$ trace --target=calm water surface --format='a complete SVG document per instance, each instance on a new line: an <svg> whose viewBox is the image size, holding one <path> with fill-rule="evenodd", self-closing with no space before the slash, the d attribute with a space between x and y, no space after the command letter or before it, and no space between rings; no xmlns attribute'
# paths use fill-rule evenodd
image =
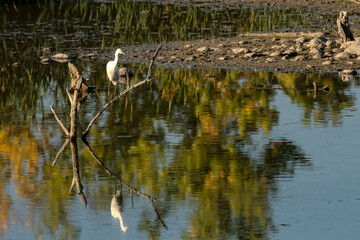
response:
<svg viewBox="0 0 360 240"><path fill-rule="evenodd" d="M0 132L0 239L98 239L102 238L111 239L314 239L355 239L360 233L360 209L359 174L358 125L360 102L360 77L352 77L345 82L335 73L316 74L248 72L220 69L194 70L153 68L154 80L149 84L139 88L114 104L96 122L87 139L93 152L105 166L129 185L157 199L156 208L168 229L162 226L148 198L134 194L132 204L130 191L122 187L121 221L112 216L111 206L115 192L121 188L95 160L86 146L79 138L78 144L81 178L88 204L85 209L76 193L68 194L72 179L71 147L66 148L55 166L50 165L66 138L50 111L52 104L65 124L69 125L69 104L65 90L70 84L67 65L54 62L44 65L39 62L42 48L51 42L48 28L45 35L40 35L36 27L31 38L37 40L16 45L9 39L24 38L24 29L14 36L16 21L23 22L26 31L34 26L54 26L47 14L52 9L48 9L38 16L24 15L24 19L3 14L1 59ZM83 104L79 113L80 130L84 130L92 117L120 90L109 84L104 72L106 61L95 59L74 60L74 63L97 89ZM143 32L134 40L110 41L106 34L94 39L86 48L97 48L96 41L103 42L106 52L119 44L158 43L157 38L145 39L149 27L140 27ZM96 8L79 5L71 6L78 14L102 9L111 16L117 8L125 8L127 4L145 14L148 4L127 2L124 6L119 3L97 3ZM82 42L73 42L56 32L64 26L60 20L59 28L54 27L55 39L63 39L53 45L59 50L82 46ZM135 73L132 83L142 81L148 66L141 64L127 64ZM105 24L116 29L116 24L103 16L90 25L105 29ZM222 16L221 11L214 13L193 8L209 19L209 30L214 22L210 14ZM313 95L312 81L331 90ZM88 34L86 30L79 31L77 25L67 33ZM59 18L69 10L64 3ZM89 26L89 22L79 19L79 26ZM159 16L164 15L164 8L159 7ZM119 27L131 31L122 22ZM169 40L180 40L172 35ZM192 12L185 6L183 12ZM165 12L176 11L169 8Z"/></svg>

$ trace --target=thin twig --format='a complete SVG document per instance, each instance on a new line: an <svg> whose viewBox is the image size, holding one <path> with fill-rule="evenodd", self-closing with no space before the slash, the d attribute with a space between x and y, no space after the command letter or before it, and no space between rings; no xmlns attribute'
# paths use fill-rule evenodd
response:
<svg viewBox="0 0 360 240"><path fill-rule="evenodd" d="M151 63L150 63L146 79L150 80L149 79L151 74L151 70L155 61L156 58L163 44L164 43L161 43L156 50L152 59Z"/></svg>
<svg viewBox="0 0 360 240"><path fill-rule="evenodd" d="M66 88L66 90L71 106L73 104L73 100L71 96L71 93L70 93L68 88Z"/></svg>
<svg viewBox="0 0 360 240"><path fill-rule="evenodd" d="M55 118L59 124L62 128L66 135L68 136L70 135L68 130L59 118L56 113L52 105L51 108L51 109L53 113Z"/></svg>
<svg viewBox="0 0 360 240"><path fill-rule="evenodd" d="M153 208L160 222L167 231L168 229L168 227L167 226L160 216L160 214L159 214L155 205L155 202L152 200L151 200Z"/></svg>
<svg viewBox="0 0 360 240"><path fill-rule="evenodd" d="M133 195L133 191L130 191L131 197L131 204L132 208L134 208Z"/></svg>
<svg viewBox="0 0 360 240"><path fill-rule="evenodd" d="M58 159L68 144L70 140L68 137L57 154L55 158L52 163L53 166L55 166Z"/></svg>
<svg viewBox="0 0 360 240"><path fill-rule="evenodd" d="M123 96L130 91L143 84L149 81L151 81L150 74L151 76L151 70L153 66L155 60L163 44L161 43L156 50L153 58L149 66L147 77L142 81L137 83L132 86L127 88L120 93L103 106L103 107L95 116L90 122L85 130L82 135L82 139L86 139L86 137L95 121L96 121L98 117L100 117L103 112L109 107L111 106L113 102L114 102Z"/></svg>

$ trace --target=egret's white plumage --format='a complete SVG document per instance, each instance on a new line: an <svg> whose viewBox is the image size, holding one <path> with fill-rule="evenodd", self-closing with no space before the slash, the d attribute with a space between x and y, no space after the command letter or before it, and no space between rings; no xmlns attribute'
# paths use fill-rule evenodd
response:
<svg viewBox="0 0 360 240"><path fill-rule="evenodd" d="M120 74L119 69L117 64L118 60L119 53L120 54L125 55L120 48L116 50L115 54L115 58L113 61L109 61L106 66L107 75L110 81L115 85L117 85L119 82Z"/></svg>

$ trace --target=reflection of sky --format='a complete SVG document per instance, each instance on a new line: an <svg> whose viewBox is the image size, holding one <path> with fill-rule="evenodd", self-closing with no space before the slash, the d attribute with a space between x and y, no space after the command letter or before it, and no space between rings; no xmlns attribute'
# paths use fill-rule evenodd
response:
<svg viewBox="0 0 360 240"><path fill-rule="evenodd" d="M29 206L29 201L26 201L26 199L21 199L16 196L16 188L13 183L9 184L8 183L5 193L9 194L13 200L13 204L11 205L11 209L9 213L9 217L8 224L9 227L6 233L8 236L12 236L12 239L35 239L32 231L31 226L28 226L27 221L27 216L29 208L34 209L34 206ZM36 211L31 212L35 213Z"/></svg>
<svg viewBox="0 0 360 240"><path fill-rule="evenodd" d="M271 134L274 138L283 136L290 140L295 141L311 159L313 171L302 171L296 168L295 175L290 182L287 178L279 179L279 190L277 196L272 203L274 221L278 228L279 233L274 235L274 239L356 239L360 232L360 195L358 188L360 181L359 171L360 167L360 158L358 130L360 113L349 110L343 110L342 116L350 114L354 117L343 117L343 124L339 127L319 127L314 124L307 127L302 127L300 121L302 112L293 104L289 102L284 94L279 93L275 99L276 105L280 112L279 125L274 128ZM353 86L350 91L360 96L360 89ZM360 108L360 102L358 97L355 108ZM281 224L288 224L291 226L278 226Z"/></svg>

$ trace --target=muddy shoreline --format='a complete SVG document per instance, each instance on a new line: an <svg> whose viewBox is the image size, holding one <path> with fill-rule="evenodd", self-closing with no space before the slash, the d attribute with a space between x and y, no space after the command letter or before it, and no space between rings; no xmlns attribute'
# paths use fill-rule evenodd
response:
<svg viewBox="0 0 360 240"><path fill-rule="evenodd" d="M204 40L180 42L172 42L166 43L157 58L156 64L160 66L172 68L176 67L187 68L220 68L246 70L258 70L279 71L283 72L292 71L308 72L325 71L340 71L346 69L356 70L360 69L360 57L355 54L348 54L345 56L340 56L345 51L339 48L341 45L331 38L322 36L313 38L303 37L281 37L281 33L274 36L267 36L242 36L230 38L220 38ZM141 62L150 60L157 45L144 45L126 49L127 56L120 61L125 62ZM320 45L318 48L309 46L310 45Z"/></svg>
<svg viewBox="0 0 360 240"><path fill-rule="evenodd" d="M156 60L156 65L168 68L217 68L245 70L261 70L287 72L320 72L350 70L360 70L360 0L276 0L272 1L258 0L230 0L208 1L204 0L190 1L168 0L164 1L154 0L152 2L163 4L195 5L210 8L290 8L299 7L308 9L313 15L324 16L328 14L338 16L339 10L348 11L352 32L356 39L352 50L348 50L349 45L343 44L337 32L337 28L329 29L325 26L321 29L315 29L311 32L281 32L259 33L246 33L229 38L216 38L187 41L174 41L165 43ZM158 44L141 44L121 48L126 52L126 56L119 59L119 63L141 63L150 61ZM105 55L85 51L87 56L107 59L111 58L112 52ZM84 49L71 53L75 56L84 57ZM331 26L336 26L336 22L332 22Z"/></svg>
<svg viewBox="0 0 360 240"><path fill-rule="evenodd" d="M280 33L258 34L244 34L230 38L219 38L180 42L169 42L165 44L157 59L157 65L164 67L199 68L220 68L246 70L261 70L285 72L289 71L312 72L325 71L360 70L360 54L349 53L341 55L345 50L342 45L336 29L320 29L315 33ZM276 0L272 1L260 0L244 0L240 2L235 0L209 1L200 0L196 1L189 1L167 0L167 4L195 5L213 8L248 8L263 7L278 8L301 7L312 8L316 14L330 13L337 16L339 9L349 12L352 30L355 37L360 37L360 0L350 0L346 1L336 0ZM122 62L138 62L149 61L157 45L142 45L126 49L128 56ZM164 1L153 0L153 2L164 4Z"/></svg>

